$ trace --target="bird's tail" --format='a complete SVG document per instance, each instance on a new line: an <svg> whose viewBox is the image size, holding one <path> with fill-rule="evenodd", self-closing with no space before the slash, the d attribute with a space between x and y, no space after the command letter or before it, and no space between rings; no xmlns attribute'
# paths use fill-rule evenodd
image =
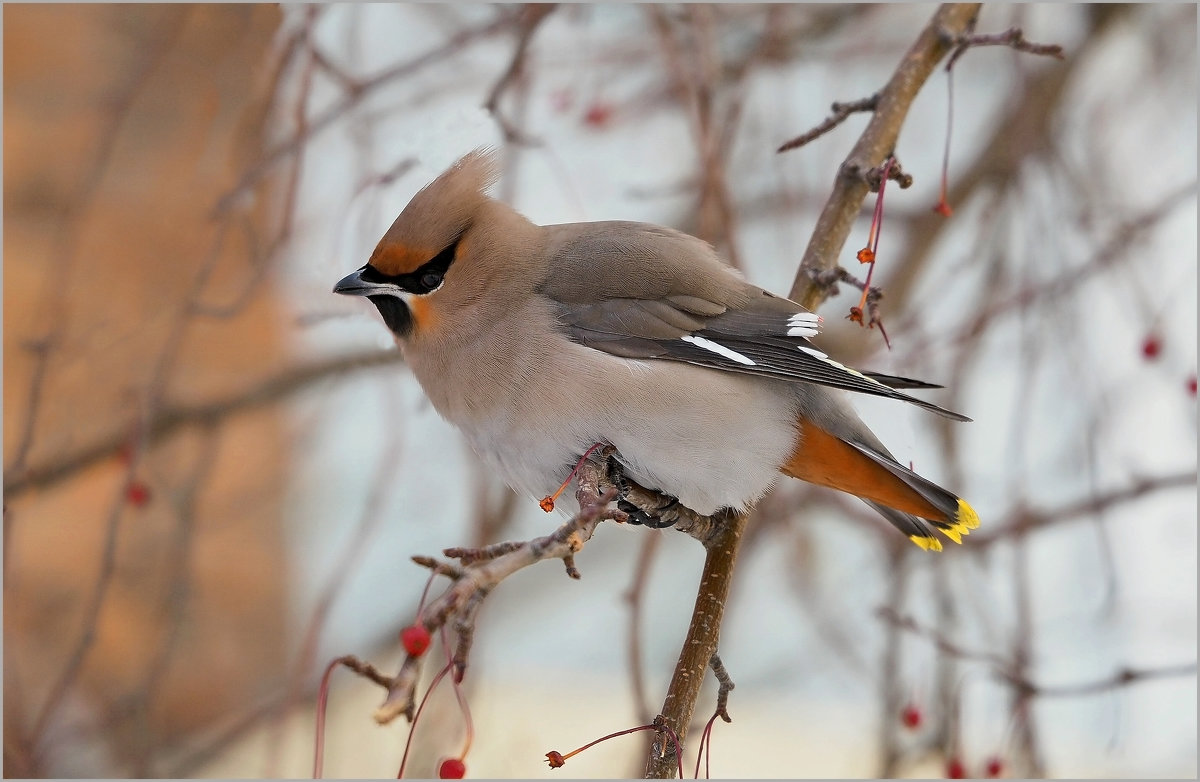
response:
<svg viewBox="0 0 1200 782"><path fill-rule="evenodd" d="M889 455L859 443L844 440L803 418L800 422L800 442L791 459L781 468L784 474L813 483L845 491L863 499L916 544L927 550L941 551L941 541L933 534L935 529L956 543L961 543L961 537L979 526L978 515L966 501L901 465Z"/></svg>

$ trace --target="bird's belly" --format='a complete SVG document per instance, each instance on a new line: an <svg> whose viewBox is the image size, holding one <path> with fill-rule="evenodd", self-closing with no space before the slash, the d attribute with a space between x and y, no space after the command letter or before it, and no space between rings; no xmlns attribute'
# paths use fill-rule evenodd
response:
<svg viewBox="0 0 1200 782"><path fill-rule="evenodd" d="M456 422L478 454L498 477L519 492L535 499L553 493L568 475L579 457L593 444L607 442L615 446L628 476L647 487L668 493L693 510L706 515L724 507L743 508L769 490L795 445L797 408L791 384L671 362L629 360L572 345L572 349L588 351L587 372L580 372L581 362L567 359L533 383L504 390L514 398L500 407L509 412L472 425Z"/></svg>

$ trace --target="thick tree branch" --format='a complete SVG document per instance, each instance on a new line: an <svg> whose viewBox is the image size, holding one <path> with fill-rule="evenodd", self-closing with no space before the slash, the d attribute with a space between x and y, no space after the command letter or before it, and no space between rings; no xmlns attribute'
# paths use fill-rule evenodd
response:
<svg viewBox="0 0 1200 782"><path fill-rule="evenodd" d="M667 726L674 730L682 746L706 672L717 651L724 611L728 597L735 565L748 515L729 511L722 514L718 534L706 546L707 554L691 621L662 710ZM673 779L678 767L674 744L664 741L663 734L656 734L647 761L645 777L655 779Z"/></svg>
<svg viewBox="0 0 1200 782"><path fill-rule="evenodd" d="M832 193L820 217L797 274L790 297L814 311L830 293L830 288L816 284L811 276L836 267L839 254L870 187L865 174L891 154L912 100L938 63L973 26L980 4L950 4L941 6L877 98L872 119L841 168ZM715 538L706 544L707 554L689 630L662 709L667 724L677 735L683 745L709 660L717 651L722 617L747 516L731 513L726 516ZM646 767L646 778L673 778L677 764L673 748L657 737L651 748Z"/></svg>
<svg viewBox="0 0 1200 782"><path fill-rule="evenodd" d="M907 53L888 83L878 94L878 101L870 122L839 170L833 191L819 218L788 297L814 312L828 295L814 280L812 276L838 266L838 258L870 187L862 174L880 165L893 150L909 108L916 95L936 66L973 27L980 4L944 4L938 9L930 23Z"/></svg>

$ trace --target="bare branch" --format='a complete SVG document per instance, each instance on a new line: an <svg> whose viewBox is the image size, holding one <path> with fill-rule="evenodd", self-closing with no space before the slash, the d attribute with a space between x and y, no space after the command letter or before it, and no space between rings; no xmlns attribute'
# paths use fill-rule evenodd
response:
<svg viewBox="0 0 1200 782"><path fill-rule="evenodd" d="M450 622L458 636L458 651L454 658L455 678L461 681L467 666L466 653L472 637L475 613L484 598L507 577L524 568L547 559L563 559L577 553L591 537L600 521L623 518L625 514L607 507L619 495L616 488L601 489L606 470L594 462L586 459L580 467L577 475L580 512L549 535L518 544L501 544L482 555L473 552L457 565L439 569L455 581L446 591L428 603L418 620L431 635ZM375 720L384 725L404 713L411 721L415 702L415 689L422 661L422 657L409 655L388 687L388 696L375 713ZM452 549L446 554L467 553ZM418 564L428 564L430 560L420 559Z"/></svg>
<svg viewBox="0 0 1200 782"><path fill-rule="evenodd" d="M522 72L528 47L534 34L543 21L553 12L558 4L552 3L527 3L522 6L517 19L518 33L517 45L508 67L492 88L484 104L484 108L495 118L508 142L528 145L535 142L519 130L499 109L499 101L504 92L517 78Z"/></svg>
<svg viewBox="0 0 1200 782"><path fill-rule="evenodd" d="M266 151L255 165L245 172L238 183L219 199L213 211L214 215L219 215L229 210L257 185L275 165L285 158L294 155L313 137L340 120L368 94L383 85L404 77L455 54L473 40L492 35L511 24L511 17L502 13L498 18L457 33L436 49L405 62L393 66L375 76L361 81L357 90L349 93L291 137Z"/></svg>
<svg viewBox="0 0 1200 782"><path fill-rule="evenodd" d="M865 172L881 164L892 151L911 102L938 62L949 52L954 39L972 28L979 4L950 4L941 6L879 95L871 122L843 164L836 185L817 224L797 274L790 297L810 310L816 310L823 298L821 289L808 285L812 272L833 268L869 188L865 178L848 172ZM678 735L681 745L685 740L703 677L712 655L716 653L725 603L747 516L729 512L714 537L706 545L707 555L689 630L662 709L667 725ZM647 757L646 778L669 778L675 774L676 763L670 748L657 738Z"/></svg>
<svg viewBox="0 0 1200 782"><path fill-rule="evenodd" d="M814 312L822 301L820 293L810 282L811 273L834 267L868 191L868 185L858 177L846 175L850 171L865 171L880 165L893 150L909 108L917 93L937 64L950 50L955 40L973 25L980 6L976 4L945 4L939 8L931 21L908 52L886 86L879 93L879 98L871 120L839 171L833 191L820 216L797 273L789 297Z"/></svg>
<svg viewBox="0 0 1200 782"><path fill-rule="evenodd" d="M232 415L267 406L322 381L350 372L394 365L403 360L398 351L382 350L344 356L291 369L235 394L209 402L160 407L146 422L146 444L151 445L181 429L190 426L217 423ZM103 460L118 454L129 440L125 432L118 432L98 442L18 472L6 470L4 492L10 498L30 490L50 487Z"/></svg>
<svg viewBox="0 0 1200 782"><path fill-rule="evenodd" d="M999 524L986 532L971 536L971 550L977 553L998 542L1024 536L1031 532L1089 518L1120 505L1135 501L1149 494L1174 488L1195 487L1197 480L1197 474L1194 470L1142 479L1129 486L1095 495L1060 508L1040 511L1018 510L1008 524Z"/></svg>
<svg viewBox="0 0 1200 782"><path fill-rule="evenodd" d="M874 112L878 104L879 92L870 97L845 103L834 102L831 107L832 115L821 123L810 130L784 143L777 149L777 153L781 153L798 148L810 142L831 131L847 119L851 114L861 112Z"/></svg>
<svg viewBox="0 0 1200 782"><path fill-rule="evenodd" d="M1016 50L1033 54L1053 57L1060 60L1064 59L1062 46L1051 44L1035 44L1024 39L1022 29L1014 27L1002 33L969 35L962 38L947 62L945 69L949 72L957 61L969 48L996 45L1008 46Z"/></svg>
<svg viewBox="0 0 1200 782"><path fill-rule="evenodd" d="M1194 662L1152 669L1122 668L1111 676L1092 681L1068 685L1040 685L1025 679L1006 679L1015 687L1031 696L1040 697L1077 697L1100 693L1151 680L1192 676L1197 674L1197 666Z"/></svg>

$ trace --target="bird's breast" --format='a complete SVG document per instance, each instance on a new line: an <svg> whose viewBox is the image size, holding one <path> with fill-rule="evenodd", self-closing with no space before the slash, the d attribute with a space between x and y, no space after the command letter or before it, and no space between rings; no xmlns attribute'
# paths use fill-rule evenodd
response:
<svg viewBox="0 0 1200 782"><path fill-rule="evenodd" d="M499 323L487 337L441 352L406 350L406 357L438 413L462 431L475 451L499 478L519 492L535 500L553 492L569 474L577 459L595 442L615 445L628 475L645 486L670 494L698 513L710 513L724 507L743 507L761 496L777 478L797 439L795 391L786 383L668 361L624 359L571 342L549 323L541 329Z"/></svg>

